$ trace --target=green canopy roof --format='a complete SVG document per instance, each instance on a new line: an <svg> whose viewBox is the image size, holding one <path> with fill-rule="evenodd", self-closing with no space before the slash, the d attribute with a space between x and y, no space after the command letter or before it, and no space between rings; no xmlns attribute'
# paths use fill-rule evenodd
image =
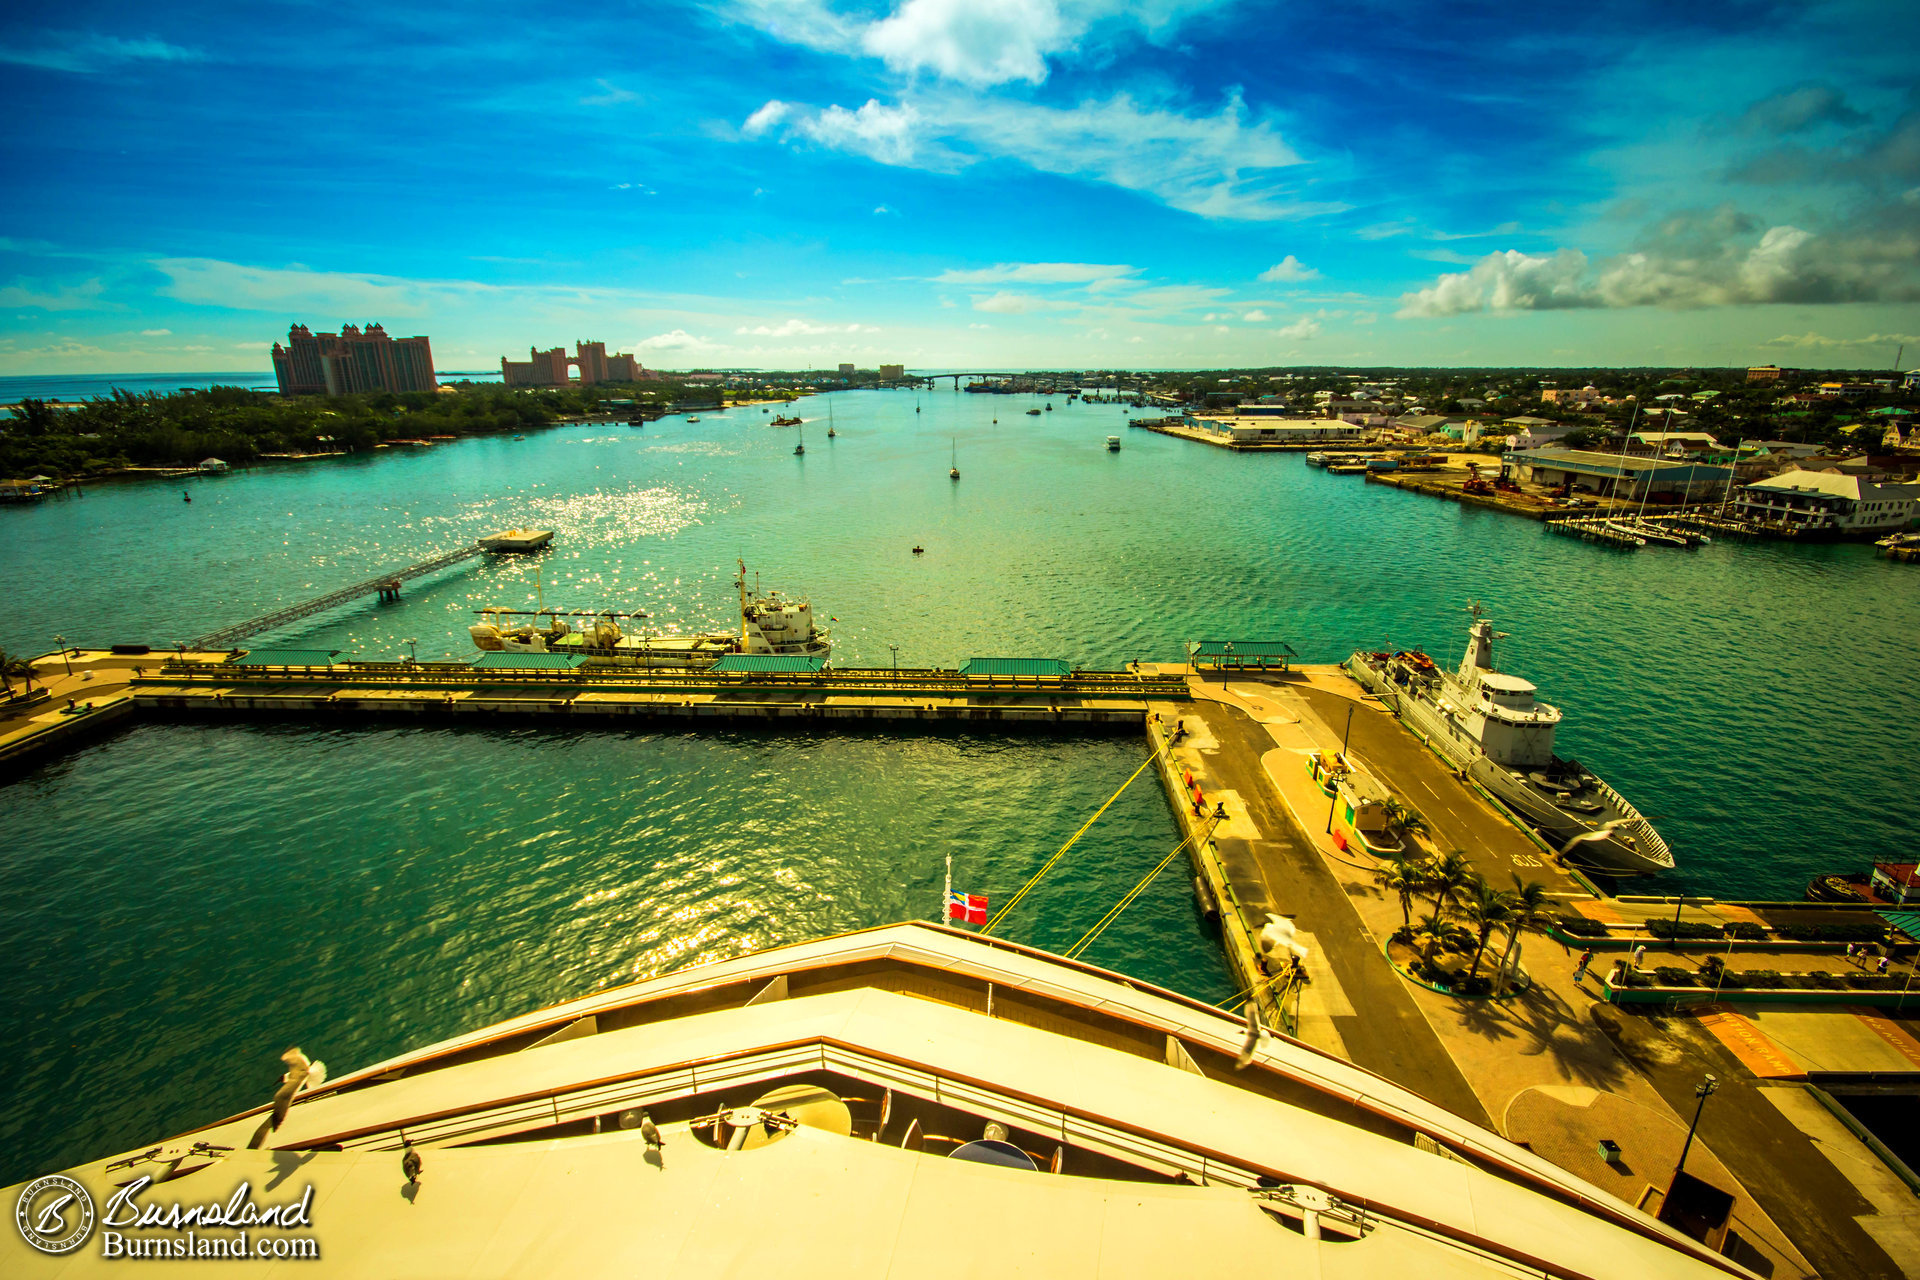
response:
<svg viewBox="0 0 1920 1280"><path fill-rule="evenodd" d="M1910 911L1895 911L1881 910L1876 913L1896 929L1910 938L1920 939L1920 912Z"/></svg>
<svg viewBox="0 0 1920 1280"><path fill-rule="evenodd" d="M722 657L711 670L717 673L815 673L821 670L824 658L796 655L743 654L729 654Z"/></svg>
<svg viewBox="0 0 1920 1280"><path fill-rule="evenodd" d="M551 653L489 652L472 664L473 668L481 670L572 670L581 666L586 660L583 656Z"/></svg>
<svg viewBox="0 0 1920 1280"><path fill-rule="evenodd" d="M963 662L957 670L961 676L1026 676L1037 677L1070 675L1072 668L1065 660L1040 658L973 657Z"/></svg>
<svg viewBox="0 0 1920 1280"><path fill-rule="evenodd" d="M285 648L281 649L263 649L248 650L244 655L229 660L231 665L261 666L329 666L334 664L335 656L341 651L333 650Z"/></svg>
<svg viewBox="0 0 1920 1280"><path fill-rule="evenodd" d="M1286 642L1274 640L1261 641L1253 640L1205 640L1194 642L1192 651L1198 657L1256 658L1267 657L1297 657L1296 651Z"/></svg>

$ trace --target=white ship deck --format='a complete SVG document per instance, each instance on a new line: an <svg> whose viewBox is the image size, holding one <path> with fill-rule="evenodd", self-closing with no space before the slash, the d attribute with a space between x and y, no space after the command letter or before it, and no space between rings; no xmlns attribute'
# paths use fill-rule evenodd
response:
<svg viewBox="0 0 1920 1280"><path fill-rule="evenodd" d="M980 1275L1095 1276L1205 1274L1667 1276L1747 1273L1576 1178L1376 1076L1295 1042L1273 1038L1247 1073L1231 1072L1239 1025L1192 1002L1032 952L928 925L898 925L710 965L574 1001L351 1074L296 1102L268 1151L243 1152L146 1192L147 1202L223 1200L245 1178L269 1201L314 1185L313 1232L324 1262L353 1275ZM1063 1176L990 1167L899 1147L900 1124L878 1141L803 1128L762 1148L728 1152L708 1146L682 1123L663 1123L663 1157L625 1130L552 1138L555 1127L641 1105L660 1111L692 1096L733 1106L806 1072L1012 1125L1042 1157L1063 1146ZM1263 1212L1247 1187L1258 1177L1322 1189L1365 1214L1361 1238L1308 1238L1295 1211ZM111 1269L96 1240L65 1260L38 1256L9 1231L0 1267L10 1277ZM260 1122L257 1111L193 1133L192 1138L240 1148ZM142 1166L107 1175L101 1162L73 1171L100 1202ZM402 1132L424 1154L423 1185L411 1194L399 1170ZM1071 1176L1118 1161L1138 1177ZM1208 1185L1174 1185L1177 1171Z"/></svg>

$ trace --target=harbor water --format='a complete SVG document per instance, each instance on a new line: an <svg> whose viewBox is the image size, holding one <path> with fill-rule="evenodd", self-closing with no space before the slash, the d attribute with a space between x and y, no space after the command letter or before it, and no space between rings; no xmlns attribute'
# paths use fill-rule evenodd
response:
<svg viewBox="0 0 1920 1280"><path fill-rule="evenodd" d="M1418 647L1457 663L1473 600L1506 632L1497 656L1566 713L1558 742L1656 818L1681 864L1671 886L1727 897L1795 897L1809 874L1906 852L1920 809L1901 771L1920 751L1920 673L1911 661L1920 574L1857 547L1719 543L1694 551L1617 552L1545 534L1538 524L1313 470L1296 454L1244 455L1126 428L1121 408L969 394L946 390L836 395L804 401L805 428L775 428L757 407L628 426L573 427L272 467L186 482L104 482L35 506L0 509L0 648L40 654L55 643L174 642L437 553L509 525L555 529L555 549L540 556L476 560L265 639L370 657L471 658L466 629L486 605L642 611L669 631L733 622L735 561L768 585L806 595L833 631L836 666L952 665L971 656L1056 656L1087 667L1179 658L1188 639L1283 639L1309 661L1337 662L1355 647ZM295 1041L339 1070L569 995L742 950L934 912L949 853L957 888L1004 898L1145 758L1134 739L454 729L144 725L0 787L0 947L10 963L0 985L0 1179L96 1155L266 1099L280 1050ZM1149 777L1107 814L1003 934L1052 949L1068 946L1179 838ZM1085 958L1216 1001L1232 986L1177 866Z"/></svg>

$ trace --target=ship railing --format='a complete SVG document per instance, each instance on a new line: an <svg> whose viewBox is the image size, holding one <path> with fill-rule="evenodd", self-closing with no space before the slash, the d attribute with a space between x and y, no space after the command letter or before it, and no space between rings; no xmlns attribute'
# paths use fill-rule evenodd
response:
<svg viewBox="0 0 1920 1280"><path fill-rule="evenodd" d="M1670 866L1674 864L1672 851L1665 840L1633 804L1603 780L1595 776L1593 780L1596 789L1615 806L1620 814L1632 820L1632 830L1641 853L1651 861Z"/></svg>

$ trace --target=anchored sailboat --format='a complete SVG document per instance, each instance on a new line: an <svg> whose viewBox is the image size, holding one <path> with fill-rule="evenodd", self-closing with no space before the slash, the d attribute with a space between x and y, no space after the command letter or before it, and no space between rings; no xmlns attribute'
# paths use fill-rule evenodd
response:
<svg viewBox="0 0 1920 1280"><path fill-rule="evenodd" d="M960 474L957 464L957 441L952 441L952 460L950 468L950 479L956 481L960 478Z"/></svg>

